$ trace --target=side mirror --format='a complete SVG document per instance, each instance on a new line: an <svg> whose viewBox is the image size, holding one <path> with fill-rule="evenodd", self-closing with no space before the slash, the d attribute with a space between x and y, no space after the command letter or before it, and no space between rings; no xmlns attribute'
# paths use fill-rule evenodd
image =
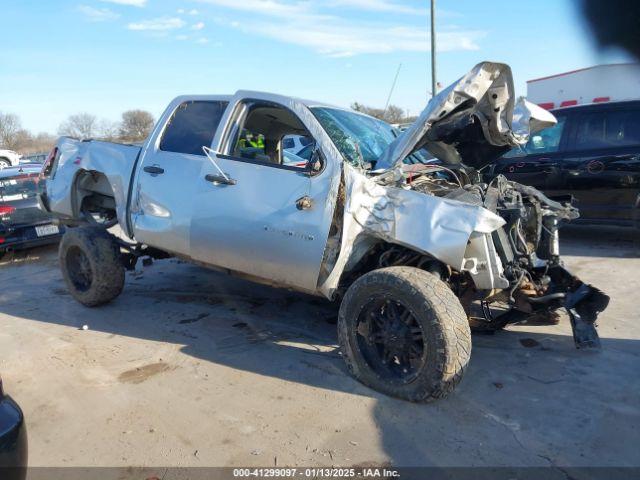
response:
<svg viewBox="0 0 640 480"><path fill-rule="evenodd" d="M310 159L307 163L304 170L304 175L311 177L316 175L322 171L325 162L324 158L321 153L319 147L316 146L312 154Z"/></svg>

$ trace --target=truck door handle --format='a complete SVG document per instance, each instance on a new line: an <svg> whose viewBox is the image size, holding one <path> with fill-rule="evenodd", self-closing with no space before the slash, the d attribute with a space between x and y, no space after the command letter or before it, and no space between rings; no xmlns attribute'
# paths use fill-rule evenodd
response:
<svg viewBox="0 0 640 480"><path fill-rule="evenodd" d="M154 175L164 174L164 169L158 166L154 165L152 166L147 166L143 168L144 172Z"/></svg>
<svg viewBox="0 0 640 480"><path fill-rule="evenodd" d="M230 185L236 185L237 183L235 179L229 178L225 178L225 177L221 175L207 174L205 177L206 180L213 183L217 184Z"/></svg>

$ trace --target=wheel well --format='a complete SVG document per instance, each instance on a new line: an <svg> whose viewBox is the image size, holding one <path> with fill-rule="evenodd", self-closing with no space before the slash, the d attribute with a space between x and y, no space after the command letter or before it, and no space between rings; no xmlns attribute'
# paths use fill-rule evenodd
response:
<svg viewBox="0 0 640 480"><path fill-rule="evenodd" d="M451 269L445 264L431 256L400 245L376 239L367 252L355 265L344 272L341 278L338 290L340 295L356 280L365 274L377 269L394 266L405 266L414 267L434 274L439 278L446 281L451 275Z"/></svg>
<svg viewBox="0 0 640 480"><path fill-rule="evenodd" d="M76 214L78 218L83 218L91 223L95 216L110 221L116 219L116 210L115 195L107 178L104 174L93 171L82 171L76 175L75 189L74 187Z"/></svg>

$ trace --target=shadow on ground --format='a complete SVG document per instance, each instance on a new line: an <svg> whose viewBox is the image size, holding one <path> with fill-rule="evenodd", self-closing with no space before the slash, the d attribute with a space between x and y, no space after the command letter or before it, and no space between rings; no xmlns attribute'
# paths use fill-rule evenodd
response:
<svg viewBox="0 0 640 480"><path fill-rule="evenodd" d="M53 248L35 250L20 260L24 267L3 271L2 282L13 286L3 291L1 312L17 317L66 326L75 329L87 323L92 330L180 345L183 352L196 358L237 369L300 384L377 399L372 414L377 424L381 443L393 466L463 465L468 466L553 466L638 465L637 442L640 438L640 388L636 381L640 363L637 339L603 338L603 351L575 351L567 322L554 328L514 327L494 335L474 336L472 360L463 383L449 399L426 405L412 404L380 395L354 381L348 374L336 346L335 321L336 307L321 299L241 281L175 260L166 260L127 275L125 291L115 302L97 309L87 309L74 302L62 284ZM599 251L601 233L587 239L581 227L569 234L563 253L574 255L606 255ZM46 308L30 303L33 294L46 298ZM636 245L630 233L625 248L617 251L630 252ZM618 233L609 233L607 244L618 242Z"/></svg>
<svg viewBox="0 0 640 480"><path fill-rule="evenodd" d="M561 254L565 255L595 257L640 258L640 230L632 228L588 225L564 225L560 231L561 241Z"/></svg>

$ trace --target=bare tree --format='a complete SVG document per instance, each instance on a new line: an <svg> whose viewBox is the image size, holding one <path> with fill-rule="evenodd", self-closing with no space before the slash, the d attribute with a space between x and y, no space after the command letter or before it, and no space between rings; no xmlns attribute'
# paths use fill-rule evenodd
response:
<svg viewBox="0 0 640 480"><path fill-rule="evenodd" d="M393 124L398 123L403 123L407 118L403 109L397 106L393 105L389 105L384 115L384 119L388 122Z"/></svg>
<svg viewBox="0 0 640 480"><path fill-rule="evenodd" d="M97 120L95 116L88 113L79 113L68 117L68 119L59 126L58 133L61 135L66 135L81 139L86 139L93 138L97 132Z"/></svg>
<svg viewBox="0 0 640 480"><path fill-rule="evenodd" d="M400 123L406 123L415 120L415 118L411 118L406 115L403 109L395 105L389 105L386 110L372 107L361 104L355 101L350 107L354 110L366 114L393 124Z"/></svg>
<svg viewBox="0 0 640 480"><path fill-rule="evenodd" d="M104 140L109 141L115 141L119 139L120 125L118 122L111 121L106 119L103 119L99 121L97 129L99 137Z"/></svg>
<svg viewBox="0 0 640 480"><path fill-rule="evenodd" d="M24 149L30 145L33 141L33 136L28 130L24 129L19 129L16 133L14 137L15 140L11 149L22 153Z"/></svg>
<svg viewBox="0 0 640 480"><path fill-rule="evenodd" d="M0 146L8 149L13 150L17 147L17 143L19 139L19 133L22 129L19 117L14 114L7 113L7 114L0 112Z"/></svg>
<svg viewBox="0 0 640 480"><path fill-rule="evenodd" d="M122 122L120 126L120 136L124 139L132 141L139 141L145 139L149 134L155 122L154 117L149 112L142 110L130 110L122 113Z"/></svg>
<svg viewBox="0 0 640 480"><path fill-rule="evenodd" d="M352 109L359 112L372 116L379 119L384 119L384 110L364 105L357 102L354 102L351 106Z"/></svg>
<svg viewBox="0 0 640 480"><path fill-rule="evenodd" d="M26 130L22 130L20 134L21 139L16 149L20 154L29 154L49 152L54 146L56 141L56 137L47 133L42 132L35 135Z"/></svg>

